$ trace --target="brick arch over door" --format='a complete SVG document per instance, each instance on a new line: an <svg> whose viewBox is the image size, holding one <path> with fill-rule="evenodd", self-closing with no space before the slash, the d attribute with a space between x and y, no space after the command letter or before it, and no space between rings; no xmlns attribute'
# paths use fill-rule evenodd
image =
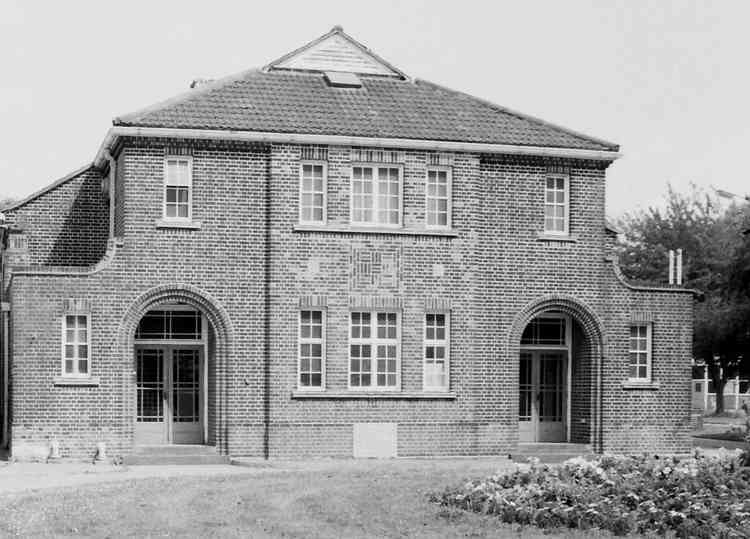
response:
<svg viewBox="0 0 750 539"><path fill-rule="evenodd" d="M592 369L590 393L590 426L589 441L594 451L601 451L602 444L601 435L601 412L602 364L604 345L604 326L600 319L591 308L581 301L573 296L558 294L552 294L532 300L515 316L509 333L507 345L507 357L519 359L520 355L520 344L522 333L531 320L545 312L556 311L569 316L576 322L582 332L587 344L585 353Z"/></svg>
<svg viewBox="0 0 750 539"><path fill-rule="evenodd" d="M134 357L135 333L140 320L149 311L161 305L172 303L183 303L191 306L203 313L214 333L215 349L214 367L218 383L217 392L218 401L217 405L216 446L222 453L228 453L227 424L228 389L229 371L231 364L229 360L233 339L233 331L228 313L218 301L206 292L190 284L172 284L155 287L142 294L128 308L120 324L118 343L123 357L131 359L124 364L131 366ZM124 385L123 412L124 430L132 444L134 432L135 403L135 367L130 366L130 375Z"/></svg>

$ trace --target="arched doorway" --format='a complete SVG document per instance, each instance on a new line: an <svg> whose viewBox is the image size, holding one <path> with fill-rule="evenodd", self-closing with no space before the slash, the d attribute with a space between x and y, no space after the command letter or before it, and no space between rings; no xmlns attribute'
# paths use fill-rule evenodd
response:
<svg viewBox="0 0 750 539"><path fill-rule="evenodd" d="M138 324L135 335L136 406L134 440L136 445L187 444L203 444L208 438L208 325L204 314L190 305L182 303L161 304L145 313Z"/></svg>
<svg viewBox="0 0 750 539"><path fill-rule="evenodd" d="M567 442L598 445L599 401L601 382L601 325L588 308L571 298L555 296L532 303L516 319L511 336L512 354L519 358L518 371L518 431L520 443Z"/></svg>
<svg viewBox="0 0 750 539"><path fill-rule="evenodd" d="M124 356L132 360L132 375L126 392L130 397L123 400L123 429L127 434L131 447L141 445L183 444L200 444L215 445L221 453L228 453L227 423L229 362L232 340L232 331L228 314L215 299L205 292L190 284L159 286L144 293L133 303L124 316L120 329L120 341Z"/></svg>
<svg viewBox="0 0 750 539"><path fill-rule="evenodd" d="M570 412L571 352L571 318L555 311L549 311L532 319L525 328L521 338L519 358L519 442L563 442L569 439Z"/></svg>

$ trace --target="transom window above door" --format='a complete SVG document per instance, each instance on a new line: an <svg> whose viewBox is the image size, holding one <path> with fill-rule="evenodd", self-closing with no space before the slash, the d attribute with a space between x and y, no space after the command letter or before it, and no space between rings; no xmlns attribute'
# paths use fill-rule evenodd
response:
<svg viewBox="0 0 750 539"><path fill-rule="evenodd" d="M351 223L356 224L366 224L396 227L401 225L402 191L402 171L400 167L396 166L357 165L352 167L351 200Z"/></svg>
<svg viewBox="0 0 750 539"><path fill-rule="evenodd" d="M179 310L153 310L146 313L141 320L136 331L135 338L139 340L200 340L202 336L202 317L198 311L181 309Z"/></svg>
<svg viewBox="0 0 750 539"><path fill-rule="evenodd" d="M562 346L566 345L566 320L563 316L547 317L541 316L531 320L526 327L522 335L521 341L521 345L538 345L543 346L548 345Z"/></svg>

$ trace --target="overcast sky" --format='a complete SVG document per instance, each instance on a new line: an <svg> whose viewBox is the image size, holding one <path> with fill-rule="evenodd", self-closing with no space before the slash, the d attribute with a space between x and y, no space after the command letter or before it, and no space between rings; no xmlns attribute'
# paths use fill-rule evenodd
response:
<svg viewBox="0 0 750 539"><path fill-rule="evenodd" d="M315 0L302 2L146 1L131 0L116 2L0 0L0 196L22 197L91 161L113 118L184 91L193 77L213 78L260 66L328 31L335 24L411 76L430 80L621 145L623 157L608 169L608 211L610 215L660 202L668 181L683 189L692 181L744 194L750 193L750 174L745 157L750 146L750 60L750 1L551 1L547 2L391 1L364 2Z"/></svg>

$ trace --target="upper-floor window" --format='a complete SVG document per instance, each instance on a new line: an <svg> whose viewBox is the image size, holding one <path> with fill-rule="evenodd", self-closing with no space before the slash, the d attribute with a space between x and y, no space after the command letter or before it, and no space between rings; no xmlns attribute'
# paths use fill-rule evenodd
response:
<svg viewBox="0 0 750 539"><path fill-rule="evenodd" d="M650 323L630 325L629 354L630 365L629 368L629 378L632 380L647 381L651 379L652 347L652 336L651 338L652 327Z"/></svg>
<svg viewBox="0 0 750 539"><path fill-rule="evenodd" d="M545 221L544 232L550 234L566 235L569 231L569 181L567 175L551 175L546 177L545 194Z"/></svg>
<svg viewBox="0 0 750 539"><path fill-rule="evenodd" d="M399 385L399 358L400 338L398 324L398 314L394 312L366 312L350 312L350 349L349 384L350 388L367 389L397 389Z"/></svg>
<svg viewBox="0 0 750 539"><path fill-rule="evenodd" d="M424 390L448 391L449 386L449 326L448 315L444 313L427 313L425 319L424 352Z"/></svg>
<svg viewBox="0 0 750 539"><path fill-rule="evenodd" d="M326 178L327 168L325 163L307 162L302 162L300 169L300 188L299 219L301 223L325 223L326 219Z"/></svg>
<svg viewBox="0 0 750 539"><path fill-rule="evenodd" d="M298 371L299 375L298 384L300 389L322 389L325 356L324 333L324 312L320 310L302 310L300 314L299 337L299 356Z"/></svg>
<svg viewBox="0 0 750 539"><path fill-rule="evenodd" d="M376 165L358 165L352 167L351 202L351 222L355 224L366 224L390 226L401 226L402 188L402 171L400 166Z"/></svg>
<svg viewBox="0 0 750 539"><path fill-rule="evenodd" d="M450 226L450 204L451 176L449 168L439 168L431 167L427 169L426 192L426 223L428 227L435 228L446 228Z"/></svg>
<svg viewBox="0 0 750 539"><path fill-rule="evenodd" d="M168 157L165 161L164 186L164 210L163 214L165 219L184 220L189 220L192 216L192 160L188 157Z"/></svg>
<svg viewBox="0 0 750 539"><path fill-rule="evenodd" d="M63 337L62 342L63 367L62 365L63 376L73 377L78 376L90 376L89 364L90 358L90 316L86 314L69 314L63 316Z"/></svg>

